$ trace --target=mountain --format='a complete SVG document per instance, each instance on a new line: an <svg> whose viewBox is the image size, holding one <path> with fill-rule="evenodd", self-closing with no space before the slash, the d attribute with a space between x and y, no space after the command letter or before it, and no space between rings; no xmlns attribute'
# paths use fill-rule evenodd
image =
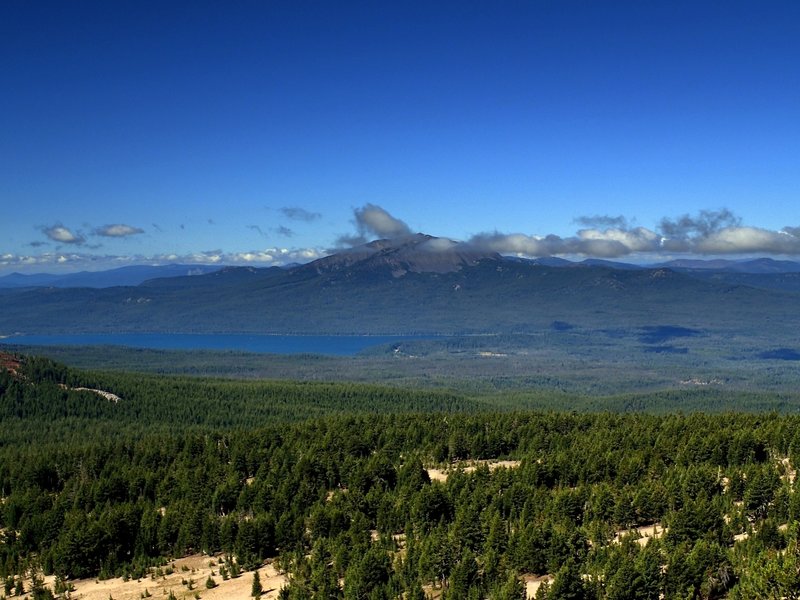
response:
<svg viewBox="0 0 800 600"><path fill-rule="evenodd" d="M481 252L454 241L423 234L417 234L393 240L379 240L334 254L308 264L293 264L270 268L285 271L311 271L318 274L338 272L350 276L352 268L361 273L391 272L396 278L408 273L445 273L476 265L481 259L500 260L541 266L570 268L601 267L618 270L633 270L667 268L702 278L771 289L800 289L795 282L799 278L785 276L791 274L800 274L800 262L763 258L739 261L720 259L712 260L682 259L648 265L641 265L601 259L587 259L577 262L557 257L521 258ZM162 279L174 279L171 285L190 285L182 278L237 268L214 265L189 265L173 264L160 266L134 265L109 270L66 274L26 274L14 273L0 277L0 289L35 287L75 288L79 287L106 288L118 286L135 286ZM242 267L238 276L246 272L261 277L269 269ZM740 274L761 276L748 277Z"/></svg>
<svg viewBox="0 0 800 600"><path fill-rule="evenodd" d="M152 278L200 275L218 270L220 266L206 265L191 265L172 264L163 266L137 265L121 267L109 270L92 272L86 271L69 274L26 274L14 273L0 277L0 288L45 287L73 288L78 287L104 288L118 286L136 286Z"/></svg>
<svg viewBox="0 0 800 600"><path fill-rule="evenodd" d="M482 260L486 259L500 261L500 254L476 251L468 246L445 238L440 238L420 233L390 240L381 239L319 259L297 269L301 272L312 272L318 274L340 273L357 271L363 273L370 272L377 273L387 271L394 277L401 277L408 273L448 273L478 264Z"/></svg>
<svg viewBox="0 0 800 600"><path fill-rule="evenodd" d="M33 288L0 290L0 334L95 332L210 332L336 334L418 333L453 334L528 332L550 330L553 322L599 329L642 327L666 324L688 328L741 329L742 324L755 324L763 332L775 330L780 336L799 327L798 294L721 281L707 280L666 268L619 269L594 264L565 268L482 253L456 242L420 235L394 240L381 240L291 269L274 268L230 267L197 276L153 279L136 286L102 288Z"/></svg>

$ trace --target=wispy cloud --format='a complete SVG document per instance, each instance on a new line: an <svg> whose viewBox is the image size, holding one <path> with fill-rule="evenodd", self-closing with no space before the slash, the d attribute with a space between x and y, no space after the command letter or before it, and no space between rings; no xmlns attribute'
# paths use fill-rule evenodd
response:
<svg viewBox="0 0 800 600"><path fill-rule="evenodd" d="M283 226L279 226L274 228L274 232L283 237L291 237L294 235L294 231L287 227Z"/></svg>
<svg viewBox="0 0 800 600"><path fill-rule="evenodd" d="M741 219L726 208L718 210L702 210L695 216L686 214L674 219L662 218L659 227L660 231L666 236L674 238L706 237L727 229L738 228L741 224Z"/></svg>
<svg viewBox="0 0 800 600"><path fill-rule="evenodd" d="M263 237L267 237L266 234L259 225L253 224L249 225L247 225L247 228L257 232L257 233Z"/></svg>
<svg viewBox="0 0 800 600"><path fill-rule="evenodd" d="M317 212L311 212L300 207L283 207L279 209L284 216L292 220L298 221L311 222L321 218L321 214Z"/></svg>
<svg viewBox="0 0 800 600"><path fill-rule="evenodd" d="M144 233L143 229L124 224L108 224L95 229L94 233L99 236L115 238L121 238Z"/></svg>
<svg viewBox="0 0 800 600"><path fill-rule="evenodd" d="M74 232L68 228L59 223L49 227L42 227L41 232L51 240L58 243L79 245L83 244L87 241L84 236L78 232Z"/></svg>
<svg viewBox="0 0 800 600"><path fill-rule="evenodd" d="M628 222L627 218L621 215L617 216L601 215L594 215L590 216L580 216L573 219L574 223L583 227L590 228L607 228L628 229Z"/></svg>

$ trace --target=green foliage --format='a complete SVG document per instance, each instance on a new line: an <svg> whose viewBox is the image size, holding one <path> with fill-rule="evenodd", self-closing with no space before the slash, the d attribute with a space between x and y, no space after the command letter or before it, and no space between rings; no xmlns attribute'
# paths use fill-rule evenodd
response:
<svg viewBox="0 0 800 600"><path fill-rule="evenodd" d="M165 557L192 552L224 553L217 569L223 580L269 561L292 574L282 598L376 599L417 598L431 585L447 600L480 598L521 599L520 574L555 575L539 594L543 598L655 598L791 597L798 542L797 528L781 526L800 511L789 477L798 445L799 417L774 414L619 415L610 413L389 411L390 400L435 408L433 400L451 398L369 386L254 383L148 377L81 373L39 363L24 385L8 385L0 398L0 408L18 414L0 429L0 571L6 596L20 591L32 563L58 575L57 586L74 577L138 576ZM292 422L279 411L259 422L265 406L283 404L314 413L314 394L335 413ZM666 538L640 546L631 535L613 543L615 529L656 524L670 526ZM116 405L89 393L64 390L56 382L61 378L70 386L112 384L132 394ZM445 481L432 481L425 465L457 458ZM156 404L156 394L167 425L134 416ZM385 407L371 411L360 409L374 391ZM516 459L513 468L491 468L481 460ZM207 416L193 405L205 389L218 406L200 403ZM195 413L197 421L181 425L169 420ZM749 540L733 545L734 534L749 532ZM186 587L196 587L187 572Z"/></svg>
<svg viewBox="0 0 800 600"><path fill-rule="evenodd" d="M251 589L251 596L256 598L260 597L263 592L263 588L260 580L260 576L258 571L254 571Z"/></svg>

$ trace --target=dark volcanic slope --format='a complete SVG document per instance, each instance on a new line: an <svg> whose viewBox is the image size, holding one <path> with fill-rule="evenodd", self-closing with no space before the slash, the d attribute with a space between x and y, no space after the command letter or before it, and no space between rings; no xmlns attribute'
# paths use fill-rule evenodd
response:
<svg viewBox="0 0 800 600"><path fill-rule="evenodd" d="M377 240L318 260L297 269L301 272L310 272L318 274L349 273L389 272L395 277L400 277L408 273L447 273L478 264L482 259L503 260L499 254L480 252L457 242L424 234L417 234L393 240Z"/></svg>
<svg viewBox="0 0 800 600"><path fill-rule="evenodd" d="M701 280L667 269L618 270L599 266L563 268L475 253L451 242L424 235L391 242L382 241L287 271L280 269L230 268L206 275L151 281L139 286L103 289L38 289L0 294L0 333L31 332L173 331L178 332L351 333L455 333L524 332L549 327L554 320L575 323L585 327L632 327L659 324L728 329L747 322L787 330L798 325L797 294Z"/></svg>

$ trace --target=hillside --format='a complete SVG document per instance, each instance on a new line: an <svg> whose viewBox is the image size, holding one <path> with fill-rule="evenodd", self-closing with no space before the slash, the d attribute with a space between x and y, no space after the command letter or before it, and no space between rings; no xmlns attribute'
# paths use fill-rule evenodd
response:
<svg viewBox="0 0 800 600"><path fill-rule="evenodd" d="M45 585L76 599L161 597L190 598L245 598L257 569L266 585L285 586L281 599L427 597L520 599L538 583L543 598L732 598L790 597L800 582L800 497L794 487L800 447L799 416L742 413L665 415L557 412L476 411L476 405L451 396L348 385L277 384L81 372L39 358L3 357L16 373L0 368L0 485L4 493L0 521L0 575L8 595L46 598ZM97 393L97 389L116 393L117 403Z"/></svg>

